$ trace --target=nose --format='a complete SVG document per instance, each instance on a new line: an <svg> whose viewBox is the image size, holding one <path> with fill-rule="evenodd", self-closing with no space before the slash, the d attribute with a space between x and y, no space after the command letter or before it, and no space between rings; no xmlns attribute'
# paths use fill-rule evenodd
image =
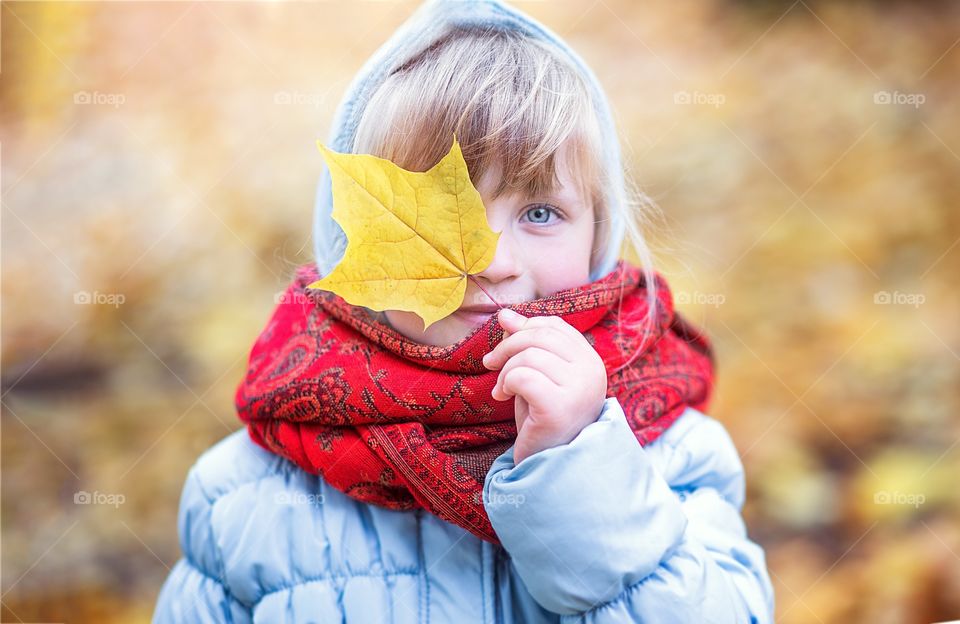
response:
<svg viewBox="0 0 960 624"><path fill-rule="evenodd" d="M504 228L500 233L494 258L487 268L477 274L492 283L496 283L519 276L522 270L522 250L518 248L517 242L511 234L508 228Z"/></svg>

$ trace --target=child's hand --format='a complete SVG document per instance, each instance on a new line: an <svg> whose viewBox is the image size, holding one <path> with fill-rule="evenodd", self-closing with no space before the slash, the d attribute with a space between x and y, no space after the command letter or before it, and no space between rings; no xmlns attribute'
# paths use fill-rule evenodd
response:
<svg viewBox="0 0 960 624"><path fill-rule="evenodd" d="M519 463L525 458L542 450L570 442L585 427L599 418L607 392L607 375L602 359L579 331L557 316L524 317L508 309L498 311L498 320L504 329L504 340L482 359L486 367L494 370L502 368L492 394L495 400L506 400L515 395L515 413L518 433L514 448L514 462Z"/></svg>

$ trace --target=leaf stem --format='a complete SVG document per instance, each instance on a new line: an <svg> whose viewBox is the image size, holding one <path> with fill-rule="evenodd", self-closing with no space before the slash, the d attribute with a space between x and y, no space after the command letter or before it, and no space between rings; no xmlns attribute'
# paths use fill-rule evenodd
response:
<svg viewBox="0 0 960 624"><path fill-rule="evenodd" d="M468 274L467 277L473 281L480 289L480 290L484 292L491 301L499 307L497 308L502 308L503 306L493 298L473 276Z"/></svg>

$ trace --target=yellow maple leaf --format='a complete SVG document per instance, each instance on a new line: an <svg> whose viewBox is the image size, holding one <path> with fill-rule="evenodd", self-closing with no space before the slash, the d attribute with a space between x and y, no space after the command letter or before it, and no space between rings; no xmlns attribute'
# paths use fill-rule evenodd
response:
<svg viewBox="0 0 960 624"><path fill-rule="evenodd" d="M435 166L425 172L410 172L388 160L365 154L345 154L333 152L317 141L330 172L333 200L332 216L345 232L348 241L343 257L329 274L307 286L334 292L349 303L380 311L386 309L412 311L423 319L425 328L455 311L463 304L468 277L487 268L494 258L499 234L490 229L481 195L472 184L460 146L454 134L452 148Z"/></svg>

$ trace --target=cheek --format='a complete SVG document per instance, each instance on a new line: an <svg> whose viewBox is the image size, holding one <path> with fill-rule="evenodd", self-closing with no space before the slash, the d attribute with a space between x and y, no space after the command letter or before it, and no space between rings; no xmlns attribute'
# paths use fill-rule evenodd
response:
<svg viewBox="0 0 960 624"><path fill-rule="evenodd" d="M572 254L563 254L552 260L549 265L545 264L537 268L536 279L540 298L548 296L556 292L576 287L588 283L589 279L589 251L576 257Z"/></svg>
<svg viewBox="0 0 960 624"><path fill-rule="evenodd" d="M419 316L412 312L399 310L386 310L384 314L390 326L399 333L413 340L420 341L425 335L423 328L423 323Z"/></svg>
<svg viewBox="0 0 960 624"><path fill-rule="evenodd" d="M551 290L545 292L544 295L561 290L578 286L588 283L594 238L594 228L593 219L584 215L573 224L560 240L545 239L538 250L538 271L545 285L549 285Z"/></svg>
<svg viewBox="0 0 960 624"><path fill-rule="evenodd" d="M446 346L456 343L471 329L463 325L456 316L452 315L435 322L424 333L423 322L419 316L412 312L397 310L385 310L386 322L396 331L407 338L419 343L437 346Z"/></svg>
<svg viewBox="0 0 960 624"><path fill-rule="evenodd" d="M592 249L592 238L589 231L587 237L580 234L569 238L565 237L563 242L555 240L546 240L538 248L533 256L537 259L531 268L537 284L538 296L543 297L559 291L589 283L590 264Z"/></svg>

